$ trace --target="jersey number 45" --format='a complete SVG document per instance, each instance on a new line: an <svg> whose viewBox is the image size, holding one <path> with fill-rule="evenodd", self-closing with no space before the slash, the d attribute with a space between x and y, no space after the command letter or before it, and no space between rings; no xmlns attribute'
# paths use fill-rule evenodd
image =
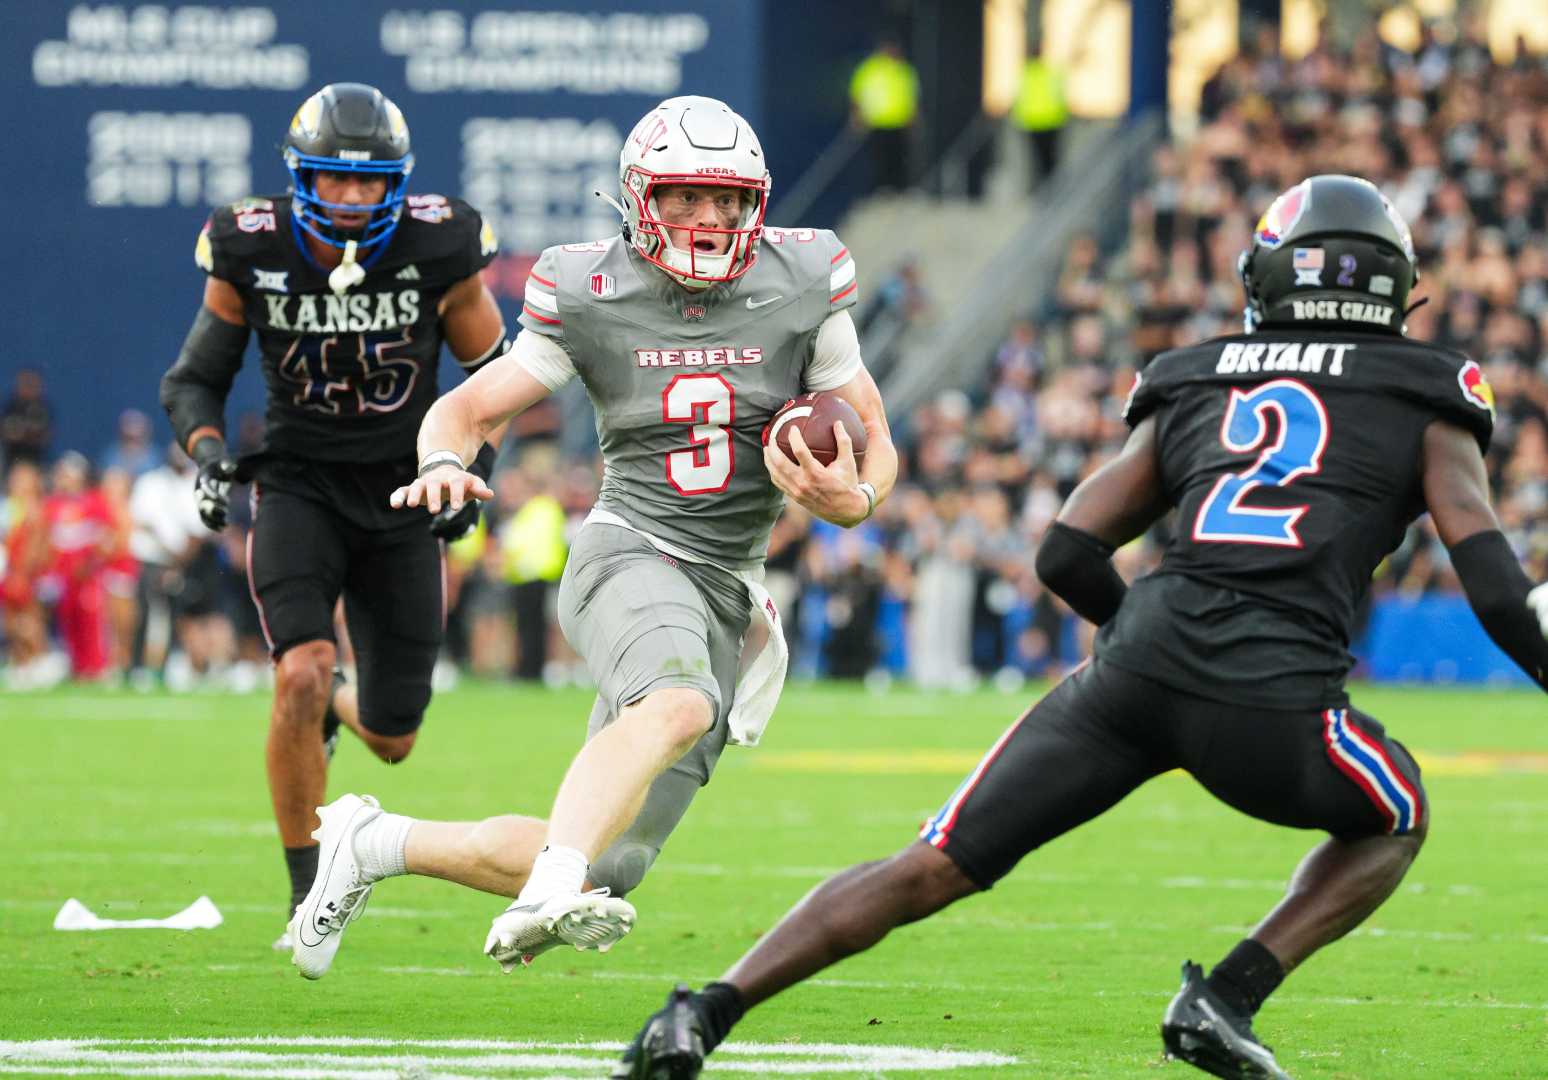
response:
<svg viewBox="0 0 1548 1080"><path fill-rule="evenodd" d="M401 338L380 334L347 334L325 337L299 335L279 364L279 374L298 386L293 400L296 405L333 414L355 415L396 410L407 400L419 373L419 361L404 354L411 342L406 330Z"/></svg>

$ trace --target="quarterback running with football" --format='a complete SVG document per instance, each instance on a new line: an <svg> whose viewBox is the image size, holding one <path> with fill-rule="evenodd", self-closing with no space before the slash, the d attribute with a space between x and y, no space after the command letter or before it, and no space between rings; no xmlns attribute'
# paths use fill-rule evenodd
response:
<svg viewBox="0 0 1548 1080"><path fill-rule="evenodd" d="M620 156L621 236L547 249L532 270L515 347L434 405L419 432L420 477L392 495L392 505L444 513L490 493L464 466L489 430L579 376L595 408L605 471L597 503L573 543L559 593L561 626L599 686L587 738L559 788L549 821L508 815L476 823L430 823L384 812L371 799L348 795L321 810L324 867L307 909L356 913L375 882L393 874L421 873L516 899L486 935L485 951L507 970L558 944L605 950L632 928L635 912L623 896L638 886L700 787L707 783L726 743L755 744L773 708L785 670L783 635L761 577L770 531L788 495L818 517L847 528L865 520L893 486L897 463L879 393L863 364L849 308L856 302L855 263L831 231L764 227L771 179L761 147L749 124L722 102L698 96L662 101L629 134ZM794 460L760 439L764 426L786 400L806 391L831 391L855 407L869 442L860 471L847 432L837 426L838 458L824 467L793 430ZM346 920L326 923L316 946L297 938L296 960L305 975L318 978L332 962Z"/></svg>
<svg viewBox="0 0 1548 1080"><path fill-rule="evenodd" d="M1006 876L1025 855L1104 812L1151 777L1184 768L1222 802L1265 821L1328 833L1294 871L1285 898L1209 972L1190 962L1160 1025L1167 1053L1220 1077L1288 1077L1252 1031L1252 1018L1288 972L1365 920L1395 890L1425 839L1430 810L1413 756L1345 693L1351 624L1375 568L1427 508L1475 611L1494 640L1541 686L1548 690L1548 589L1527 580L1491 509L1483 457L1493 426L1493 398L1477 364L1464 355L1403 337L1402 319L1418 270L1408 227L1374 185L1351 176L1314 176L1273 203L1242 260L1249 332L1164 353L1142 371L1124 412L1132 433L1123 451L1082 483L1062 509L1036 555L1038 576L1079 614L1100 627L1093 657L1012 725L911 844L890 858L853 867L818 886L720 980L696 993L680 986L640 1031L612 1075L620 1080L690 1080L748 1008ZM1160 568L1126 587L1109 556L1175 506L1179 522Z"/></svg>
<svg viewBox="0 0 1548 1080"><path fill-rule="evenodd" d="M497 251L493 233L474 208L454 198L406 193L413 160L408 128L399 108L372 86L337 82L309 97L296 112L281 148L294 188L284 195L249 198L214 211L198 237L194 259L206 275L203 303L177 360L161 381L161 397L180 443L198 465L196 487L202 519L213 530L225 528L232 479L251 480L254 512L248 543L248 578L275 667L275 689L266 753L270 791L290 878L290 919L317 876L316 807L325 797L327 766L341 721L389 764L408 756L431 695L431 676L445 626L442 541L454 539L476 523L477 503L464 500L426 525L389 512L387 496L414 476L416 432L437 394L437 368L443 341L469 373L504 350L505 324L479 273ZM224 442L224 405L251 332L256 331L267 390L266 440L260 452L233 463ZM333 611L341 595L359 676L358 690L337 677ZM485 478L494 459L493 446L469 446L469 463ZM289 948L295 922L275 946Z"/></svg>

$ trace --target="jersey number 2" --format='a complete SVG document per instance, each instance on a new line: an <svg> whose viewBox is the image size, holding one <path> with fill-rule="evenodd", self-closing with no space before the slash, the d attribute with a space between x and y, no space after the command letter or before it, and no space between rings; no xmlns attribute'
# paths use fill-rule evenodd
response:
<svg viewBox="0 0 1548 1080"><path fill-rule="evenodd" d="M1262 448L1252 468L1220 477L1196 515L1192 537L1197 542L1257 544L1292 547L1303 546L1295 526L1308 507L1256 509L1243 505L1244 498L1258 486L1286 487L1302 475L1318 473L1329 434L1327 412L1318 397L1301 382L1281 378L1245 392L1233 389L1221 427L1220 440L1231 453L1246 454ZM1270 431L1268 413L1277 413L1277 439L1265 447Z"/></svg>
<svg viewBox="0 0 1548 1080"><path fill-rule="evenodd" d="M734 464L734 450L727 427L735 418L734 389L721 374L680 374L673 378L662 393L663 419L668 422L690 424L689 448L670 452L666 456L667 480L678 493L686 496L722 492L728 487Z"/></svg>

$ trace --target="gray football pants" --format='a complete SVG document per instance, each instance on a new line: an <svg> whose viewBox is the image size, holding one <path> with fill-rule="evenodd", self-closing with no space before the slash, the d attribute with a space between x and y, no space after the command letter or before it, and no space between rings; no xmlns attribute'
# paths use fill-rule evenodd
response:
<svg viewBox="0 0 1548 1080"><path fill-rule="evenodd" d="M613 525L592 523L584 525L572 546L559 591L559 620L567 639L584 660L599 692L588 723L588 739L614 720L623 708L662 688L698 689L711 703L715 724L692 749L653 783L641 813L620 838L591 865L590 880L620 897L638 886L700 787L707 783L724 748L743 640L751 612L745 585L717 568L670 559L633 531Z"/></svg>

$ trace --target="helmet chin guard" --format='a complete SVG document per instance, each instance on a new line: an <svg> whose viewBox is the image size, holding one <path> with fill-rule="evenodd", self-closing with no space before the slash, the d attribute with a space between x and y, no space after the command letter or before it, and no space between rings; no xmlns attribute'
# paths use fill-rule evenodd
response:
<svg viewBox="0 0 1548 1080"><path fill-rule="evenodd" d="M756 260L770 189L770 177L757 136L745 120L720 101L704 97L686 96L664 100L640 120L626 140L620 156L620 186L625 236L639 255L685 288L697 290L734 280L747 272ZM739 188L743 195L743 210L736 224L729 228L671 225L662 219L656 199L657 190L670 184ZM699 239L728 237L727 251L713 254L699 251L694 246ZM678 248L670 239L672 230L689 233L688 248Z"/></svg>

